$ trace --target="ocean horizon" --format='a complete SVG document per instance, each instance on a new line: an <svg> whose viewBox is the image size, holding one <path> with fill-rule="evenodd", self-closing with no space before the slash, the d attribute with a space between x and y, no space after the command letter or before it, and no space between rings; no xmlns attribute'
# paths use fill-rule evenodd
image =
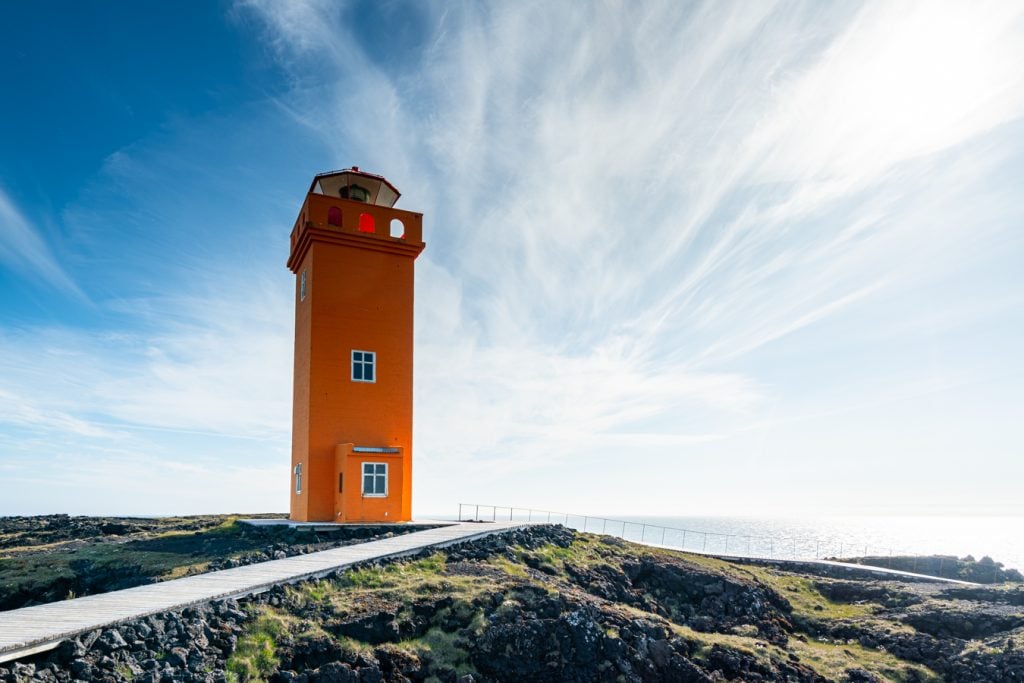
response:
<svg viewBox="0 0 1024 683"><path fill-rule="evenodd" d="M868 556L933 555L980 558L987 556L1006 567L1024 571L1024 517L1004 516L841 516L815 517L616 515L582 515L521 510L517 508L479 506L479 519L515 519L559 523L584 531L614 535L628 540L678 548L690 551L725 555L788 558L843 558ZM476 507L463 509L463 519L476 516ZM433 517L437 519L454 518L451 514Z"/></svg>

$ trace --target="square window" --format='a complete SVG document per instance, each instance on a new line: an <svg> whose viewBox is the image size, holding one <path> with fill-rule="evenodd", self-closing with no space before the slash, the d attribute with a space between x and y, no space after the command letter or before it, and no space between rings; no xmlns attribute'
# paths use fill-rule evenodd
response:
<svg viewBox="0 0 1024 683"><path fill-rule="evenodd" d="M352 381L374 383L375 381L375 374L376 352L353 350L351 353L352 363L352 368L351 375Z"/></svg>
<svg viewBox="0 0 1024 683"><path fill-rule="evenodd" d="M368 497L387 497L387 463L363 463L362 471L363 473L363 482L362 495Z"/></svg>

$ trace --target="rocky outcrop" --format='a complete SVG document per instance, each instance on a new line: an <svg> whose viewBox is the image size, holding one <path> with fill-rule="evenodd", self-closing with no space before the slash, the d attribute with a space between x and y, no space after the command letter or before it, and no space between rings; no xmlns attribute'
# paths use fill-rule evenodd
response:
<svg viewBox="0 0 1024 683"><path fill-rule="evenodd" d="M53 682L80 681L193 681L214 682L225 681L226 661L234 649L237 639L249 617L235 601L220 601L211 604L176 612L147 617L118 627L91 632L73 640L65 641L51 653L5 667L0 666L0 680L10 683L27 680Z"/></svg>
<svg viewBox="0 0 1024 683"><path fill-rule="evenodd" d="M770 576L671 553L655 553L617 541L591 538L581 553L576 533L558 526L542 526L491 536L444 549L442 560L432 553L340 573L323 582L276 588L240 601L221 601L177 612L152 616L66 641L49 653L0 667L0 682L191 681L214 683L253 676L284 683L384 682L599 681L653 682L887 680L869 661L862 666L851 651L858 648L926 666L950 681L1024 681L1024 629L1015 591L991 588L902 587L889 583L799 577L820 600L828 599L840 614L869 614L870 618L841 617L811 610L788 582L782 593L758 577ZM849 660L826 677L801 646L812 642ZM900 672L904 680L918 680L924 675L911 670ZM846 604L865 608L844 611Z"/></svg>
<svg viewBox="0 0 1024 683"><path fill-rule="evenodd" d="M292 556L430 528L430 525L374 526L345 527L329 531L301 530L280 526L253 526L231 523L232 519L223 516L165 519L97 518L54 515L42 517L0 517L0 560L0 611L87 595L129 588L159 581L171 574L175 576L192 575Z"/></svg>

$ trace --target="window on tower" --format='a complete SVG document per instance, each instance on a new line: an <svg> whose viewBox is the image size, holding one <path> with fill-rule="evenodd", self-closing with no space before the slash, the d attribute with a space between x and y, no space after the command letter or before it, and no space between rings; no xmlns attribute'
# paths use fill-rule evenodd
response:
<svg viewBox="0 0 1024 683"><path fill-rule="evenodd" d="M363 496L372 497L387 497L387 475L388 465L384 463L363 462L363 475L362 492Z"/></svg>
<svg viewBox="0 0 1024 683"><path fill-rule="evenodd" d="M295 494L301 494L302 486L302 464L300 463L295 466L294 470L295 484Z"/></svg>
<svg viewBox="0 0 1024 683"><path fill-rule="evenodd" d="M353 382L365 382L374 383L376 375L375 370L375 366L376 356L375 352L357 350L353 350L351 355L352 359L352 372L351 377Z"/></svg>
<svg viewBox="0 0 1024 683"><path fill-rule="evenodd" d="M304 301L306 297L307 287L307 273L304 269L301 274L300 283L300 301Z"/></svg>
<svg viewBox="0 0 1024 683"><path fill-rule="evenodd" d="M338 227L342 226L342 213L340 208L331 206L328 210L328 219L327 221L329 225Z"/></svg>

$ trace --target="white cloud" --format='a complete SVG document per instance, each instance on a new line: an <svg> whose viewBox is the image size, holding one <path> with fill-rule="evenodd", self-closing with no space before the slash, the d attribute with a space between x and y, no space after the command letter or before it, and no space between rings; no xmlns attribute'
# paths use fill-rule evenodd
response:
<svg viewBox="0 0 1024 683"><path fill-rule="evenodd" d="M242 287L229 288L229 275L222 281L205 283L209 289L159 300L129 300L118 304L131 311L139 328L122 334L33 328L0 338L4 371L0 386L0 419L14 424L60 426L83 435L106 435L104 425L113 424L132 429L163 429L208 433L231 437L282 439L290 430L291 360L291 296L247 272Z"/></svg>
<svg viewBox="0 0 1024 683"><path fill-rule="evenodd" d="M249 3L265 18L281 59L305 86L294 93L296 118L337 151L337 164L357 163L395 179L404 192L403 206L425 212L428 248L419 263L417 329L417 440L421 455L480 470L525 469L558 458L581 464L595 445L610 447L640 433L653 442L726 443L790 397L786 386L764 384L750 358L764 348L966 266L968 250L982 262L1010 243L1006 205L973 201L1008 152L983 140L1024 114L1024 12L1014 4L884 3L829 7L715 2L684 8L677 3L445 5L425 19L423 52L386 65L359 51L357 29L334 5L303 5L303 39L296 39L295 8Z"/></svg>
<svg viewBox="0 0 1024 683"><path fill-rule="evenodd" d="M40 279L48 285L65 293L71 294L81 299L85 298L83 293L60 265L37 229L30 224L6 192L0 187L0 263L26 277L32 279Z"/></svg>
<svg viewBox="0 0 1024 683"><path fill-rule="evenodd" d="M264 18L273 52L289 72L294 90L277 102L303 128L316 133L339 167L353 163L388 175L404 192L402 207L425 212L428 248L417 264L416 475L432 485L419 491L417 509L441 509L467 480L500 492L559 495L554 476L533 483L537 471L581 472L596 491L617 484L618 459L641 457L662 467L657 486L625 500L666 508L678 501L681 476L706 491L740 463L745 486L761 453L799 468L816 445L804 438L794 455L773 444L763 426L800 423L790 407L828 393L826 378L788 380L846 338L807 339L836 322L863 323L859 339L876 351L899 338L931 333L952 307L915 297L914 289L1024 249L1013 223L1012 189L999 170L1021 157L1010 126L1024 114L1022 11L1013 4L870 3L827 7L773 3L514 4L418 6L425 41L382 62L364 52L348 6L325 2L272 3L241 2L236 11ZM155 451L196 470L167 476L225 483L251 451L260 491L277 501L270 462L287 461L291 380L291 292L279 264L259 264L240 277L196 267L180 296L122 301L139 325L124 334L35 330L0 338L0 419L51 446L64 438L75 446L60 456L74 469L77 448L125 470L125 481L147 481L158 466L131 454ZM15 207L0 194L0 216L16 228L0 236L0 260L20 253L58 284L63 272ZM107 171L125 183L147 168L147 187L171 176L217 172L176 147L176 164L137 163L146 146L111 156ZM868 376L881 396L897 382L853 358L848 374ZM870 311L902 296L913 313L894 322ZM781 346L791 366L778 368L758 356ZM1020 300L1002 296L986 319L997 319ZM218 495L213 485L198 490L191 506ZM245 199L264 200L267 189L254 182ZM819 409L830 416L847 404L828 404Z"/></svg>

